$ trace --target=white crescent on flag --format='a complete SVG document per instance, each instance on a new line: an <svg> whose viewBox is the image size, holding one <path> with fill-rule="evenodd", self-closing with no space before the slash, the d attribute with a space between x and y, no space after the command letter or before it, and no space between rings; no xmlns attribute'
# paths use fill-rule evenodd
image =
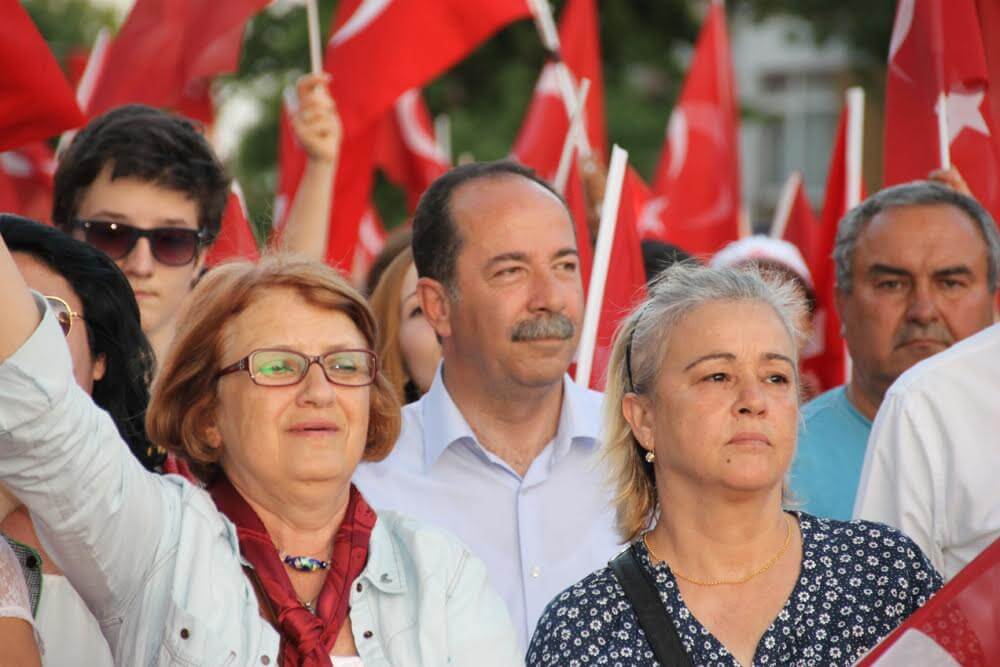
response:
<svg viewBox="0 0 1000 667"><path fill-rule="evenodd" d="M892 33L889 52L889 62L891 63L898 51L905 41L912 26L916 0L900 0L898 6L893 28Z"/></svg>
<svg viewBox="0 0 1000 667"><path fill-rule="evenodd" d="M418 105L420 101L418 89L410 89L401 95L396 102L395 110L403 140L412 151L424 159L446 165L447 161L434 137L428 134L418 119Z"/></svg>
<svg viewBox="0 0 1000 667"><path fill-rule="evenodd" d="M379 15L383 13L393 0L364 0L345 23L330 39L330 45L335 46L349 39L359 33L376 19Z"/></svg>
<svg viewBox="0 0 1000 667"><path fill-rule="evenodd" d="M668 168L668 177L672 179L678 175L683 167L686 158L688 142L688 127L687 118L682 107L677 107L672 111L667 128L667 138L670 154L670 162Z"/></svg>

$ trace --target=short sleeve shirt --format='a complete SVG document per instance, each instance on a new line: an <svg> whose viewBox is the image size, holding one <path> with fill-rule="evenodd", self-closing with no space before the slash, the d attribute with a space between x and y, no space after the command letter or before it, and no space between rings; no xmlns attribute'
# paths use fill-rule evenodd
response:
<svg viewBox="0 0 1000 667"><path fill-rule="evenodd" d="M941 585L941 578L917 546L900 532L882 524L861 521L845 522L817 518L803 512L797 514L804 543L800 576L785 604L764 633L756 649L752 665L847 665L855 661L922 605ZM604 665L608 667L659 666L631 605L609 567L595 572L555 597L539 621L527 657L528 667ZM739 665L721 642L712 635L686 607L673 575L666 563L653 564L641 540L637 543L642 563L654 579L664 606L694 666Z"/></svg>
<svg viewBox="0 0 1000 667"><path fill-rule="evenodd" d="M804 406L802 410L803 423L799 435L796 455L790 470L791 487L801 508L814 515L846 521L852 518L855 500L872 425L847 399L845 385L826 392Z"/></svg>

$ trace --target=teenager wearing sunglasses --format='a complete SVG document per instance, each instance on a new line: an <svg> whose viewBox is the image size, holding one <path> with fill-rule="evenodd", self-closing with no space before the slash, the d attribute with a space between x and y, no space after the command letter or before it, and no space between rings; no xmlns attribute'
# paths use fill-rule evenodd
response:
<svg viewBox="0 0 1000 667"><path fill-rule="evenodd" d="M93 120L75 138L59 162L54 185L53 220L63 230L103 251L119 265L132 287L141 312L142 326L158 358L163 358L173 337L180 308L202 269L206 250L218 233L229 187L227 176L207 141L188 120L149 107L132 105L117 108Z"/></svg>
<svg viewBox="0 0 1000 667"><path fill-rule="evenodd" d="M143 426L153 367L153 353L140 327L139 311L128 282L112 261L94 247L33 221L9 215L0 215L0 236L10 250L16 265L29 287L42 294L60 326L70 351L75 382L89 394L97 405L110 414L122 438L143 466L151 470L163 463L163 452L151 446ZM46 650L46 664L111 665L111 653L97 623L81 599L40 544L27 509L0 484L0 531L41 553L42 584L36 622Z"/></svg>

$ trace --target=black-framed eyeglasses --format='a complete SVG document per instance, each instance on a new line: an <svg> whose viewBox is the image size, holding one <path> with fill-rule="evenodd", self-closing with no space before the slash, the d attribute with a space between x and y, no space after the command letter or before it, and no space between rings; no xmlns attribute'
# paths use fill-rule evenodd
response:
<svg viewBox="0 0 1000 667"><path fill-rule="evenodd" d="M247 371L254 383L263 386L288 386L297 384L303 380L314 363L320 365L328 381L337 385L352 387L368 386L374 382L377 372L377 357L374 352L364 349L335 350L322 355L308 356L294 351L282 349L257 349L241 360L218 371L216 378L239 371Z"/></svg>
<svg viewBox="0 0 1000 667"><path fill-rule="evenodd" d="M125 223L94 220L77 220L75 226L83 231L85 240L114 260L123 259L133 250L140 238L148 238L153 257L160 263L170 266L180 266L188 264L196 258L198 247L206 241L206 237L202 231L188 228L172 227L164 227L152 229L141 229Z"/></svg>
<svg viewBox="0 0 1000 667"><path fill-rule="evenodd" d="M72 310L68 303L63 299L59 297L46 295L44 296L61 327L65 337L69 334L72 329L72 323L73 319L77 319L84 320L83 316Z"/></svg>

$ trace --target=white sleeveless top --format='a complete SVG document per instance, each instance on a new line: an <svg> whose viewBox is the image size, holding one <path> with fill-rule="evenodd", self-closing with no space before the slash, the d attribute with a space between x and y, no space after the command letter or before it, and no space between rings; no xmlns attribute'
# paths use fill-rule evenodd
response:
<svg viewBox="0 0 1000 667"><path fill-rule="evenodd" d="M29 594L20 565L13 551L4 539L0 536L0 617L19 618L31 624L34 630L36 641L38 640L38 631L31 614Z"/></svg>
<svg viewBox="0 0 1000 667"><path fill-rule="evenodd" d="M63 575L44 574L36 621L38 631L46 647L43 663L44 667L68 667L72 665L85 665L97 667L113 667L111 652L96 620L79 595Z"/></svg>

